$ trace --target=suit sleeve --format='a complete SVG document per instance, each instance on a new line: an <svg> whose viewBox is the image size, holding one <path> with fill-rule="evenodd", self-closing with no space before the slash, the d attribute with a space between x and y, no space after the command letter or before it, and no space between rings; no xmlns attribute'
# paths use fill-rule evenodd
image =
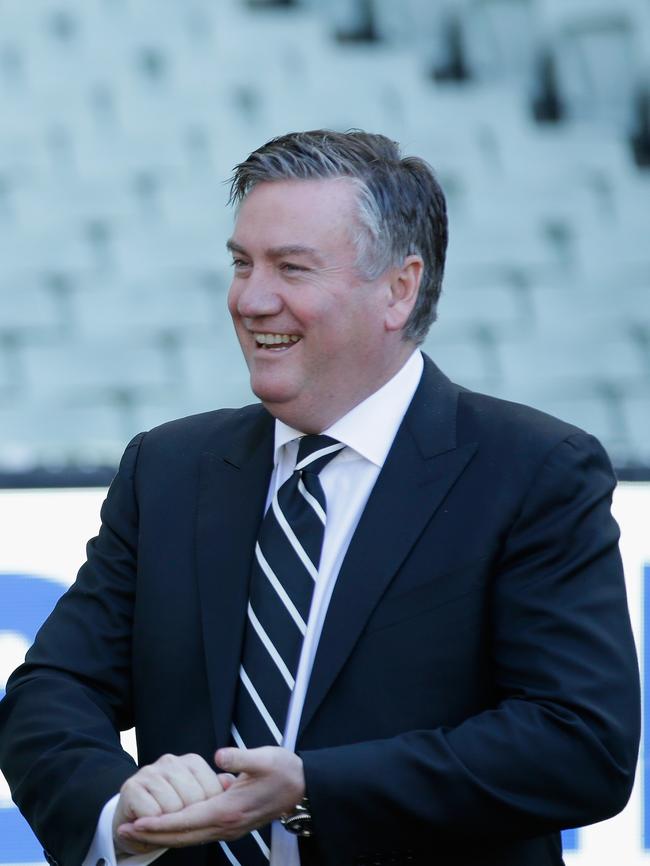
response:
<svg viewBox="0 0 650 866"><path fill-rule="evenodd" d="M346 840L353 839L356 852L416 848L439 850L440 843L499 844L595 822L618 812L628 800L633 781L639 737L639 682L618 545L618 528L609 511L614 480L609 461L596 439L576 433L554 447L536 472L492 570L489 611L492 661L498 701L453 728L410 731L389 739L301 752L314 819L314 841L325 863L336 863L333 851L346 849Z"/></svg>
<svg viewBox="0 0 650 866"><path fill-rule="evenodd" d="M137 555L138 512L134 488L134 475L142 434L129 443L101 511L102 525L98 536L87 544L87 561L80 570L75 584L61 599L40 630L22 666L9 678L6 697L0 705L0 760L15 801L52 859L66 865L80 864L89 847L102 807L137 769L131 757L121 749L118 731L132 727L130 656L131 629Z"/></svg>

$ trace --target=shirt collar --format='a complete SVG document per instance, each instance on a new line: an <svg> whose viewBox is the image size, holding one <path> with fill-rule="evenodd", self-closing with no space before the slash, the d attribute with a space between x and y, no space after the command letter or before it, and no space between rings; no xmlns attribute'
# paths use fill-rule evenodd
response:
<svg viewBox="0 0 650 866"><path fill-rule="evenodd" d="M340 441L377 466L382 467L398 429L420 381L423 368L423 357L417 349L394 376L385 384L329 427L322 433ZM275 424L274 462L277 466L280 451L283 446L305 434L300 431L290 427L277 418Z"/></svg>

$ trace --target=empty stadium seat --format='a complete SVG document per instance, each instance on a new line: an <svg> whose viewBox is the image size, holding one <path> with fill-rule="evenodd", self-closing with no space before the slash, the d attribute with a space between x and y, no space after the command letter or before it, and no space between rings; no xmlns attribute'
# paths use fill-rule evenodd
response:
<svg viewBox="0 0 650 866"><path fill-rule="evenodd" d="M628 339L619 335L592 334L580 328L580 322L577 318L573 334L543 335L529 336L524 339L502 340L499 344L499 353L503 375L503 387L501 393L507 396L509 385L517 389L528 385L532 394L552 394L569 396L579 393L585 393L604 386L625 388L642 387L648 380L648 372L642 351Z"/></svg>
<svg viewBox="0 0 650 866"><path fill-rule="evenodd" d="M161 338L174 339L183 335L187 337L212 334L216 330L217 310L207 291L195 286L172 286L159 282L122 288L109 285L96 289L82 286L71 295L71 313L79 335L83 338L92 339L113 336L117 339L126 334L146 341Z"/></svg>
<svg viewBox="0 0 650 866"><path fill-rule="evenodd" d="M12 275L8 273L0 275L0 337L15 336L30 336L34 338L49 335L55 336L62 333L64 325L63 313L56 296L44 283L41 277L32 275L26 278L24 274L16 273Z"/></svg>
<svg viewBox="0 0 650 866"><path fill-rule="evenodd" d="M82 405L65 405L59 400L45 397L33 402L18 399L0 404L0 464L4 470L26 470L36 466L60 467L67 465L114 465L129 438L130 429L123 408L115 405L87 402Z"/></svg>
<svg viewBox="0 0 650 866"><path fill-rule="evenodd" d="M479 392L491 393L498 384L500 377L497 359L494 352L494 345L490 338L489 332L480 332L471 336L467 335L447 337L443 330L437 330L434 324L422 346L422 350L431 356L449 378Z"/></svg>
<svg viewBox="0 0 650 866"><path fill-rule="evenodd" d="M11 367L8 355L6 352L0 352L0 400L6 399L8 394L16 387L15 379L12 375Z"/></svg>
<svg viewBox="0 0 650 866"><path fill-rule="evenodd" d="M486 283L474 286L454 286L448 278L439 305L439 318L434 327L438 333L446 336L457 335L471 336L486 327L499 335L521 333L524 329L532 327L532 323L526 297L513 286L508 286L505 282Z"/></svg>
<svg viewBox="0 0 650 866"><path fill-rule="evenodd" d="M604 0L582 0L572 3L563 3L556 0L537 0L544 31L556 58L562 96L570 116L579 119L589 118L616 124L622 130L630 125L636 69L641 61L640 46L636 31L636 24L640 19L634 14L639 3L623 1L615 5Z"/></svg>
<svg viewBox="0 0 650 866"><path fill-rule="evenodd" d="M117 399L133 400L140 394L167 390L178 384L178 376L166 362L165 346L145 345L136 340L95 339L91 341L59 341L55 343L26 345L22 348L22 361L26 386L33 398L58 397L62 400L81 399L94 400L100 395L112 395Z"/></svg>
<svg viewBox="0 0 650 866"><path fill-rule="evenodd" d="M464 32L469 67L472 75L480 79L519 78L525 81L528 75L536 39L535 3L531 0L462 0Z"/></svg>

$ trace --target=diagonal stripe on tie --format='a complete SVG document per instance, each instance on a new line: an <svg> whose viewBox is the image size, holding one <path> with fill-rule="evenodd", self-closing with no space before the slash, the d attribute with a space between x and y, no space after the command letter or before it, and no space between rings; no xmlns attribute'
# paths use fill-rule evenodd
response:
<svg viewBox="0 0 650 866"><path fill-rule="evenodd" d="M306 624L305 620L295 606L291 598L267 561L258 545L256 552L256 558L257 562L271 586L293 620L296 626L304 637L306 629ZM265 597L268 593L264 591L262 593Z"/></svg>
<svg viewBox="0 0 650 866"><path fill-rule="evenodd" d="M298 483L298 488L301 494L314 510L323 525L325 525L326 515L321 505L316 498L309 493L301 478Z"/></svg>
<svg viewBox="0 0 650 866"><path fill-rule="evenodd" d="M294 530L285 515L276 496L273 501L272 506L276 520L294 552L309 575L316 581L318 575L317 564L315 564L316 557L313 550L317 543L317 539L309 538L305 526L300 527L301 531L301 538ZM312 547L312 554L310 555L304 547ZM311 532L312 536L316 533Z"/></svg>
<svg viewBox="0 0 650 866"><path fill-rule="evenodd" d="M251 681L243 665L240 667L240 679L254 704L259 714L262 718L270 732L276 744L280 745L282 738L282 732L266 706L259 693Z"/></svg>
<svg viewBox="0 0 650 866"><path fill-rule="evenodd" d="M270 570L276 577L285 594L277 592L284 602L286 596L300 615L301 619L306 623L308 616L315 579L307 570L279 526L274 520L274 532L266 532L265 537L260 539L259 549L256 553L256 559L266 573L266 568L260 557L260 553Z"/></svg>
<svg viewBox="0 0 650 866"><path fill-rule="evenodd" d="M319 566L326 521L326 501L318 474L345 446L328 436L305 436L300 439L295 471L277 491L261 525L252 568L246 629L231 734L233 743L242 748L281 744L291 692L293 688ZM269 860L270 825L234 842L220 843L232 866L264 866Z"/></svg>
<svg viewBox="0 0 650 866"><path fill-rule="evenodd" d="M258 831L253 831L241 839L234 842L223 842L219 843L225 855L232 866L253 866L258 863L268 865L270 858L270 834L265 834ZM269 840L264 836L269 835Z"/></svg>
<svg viewBox="0 0 650 866"><path fill-rule="evenodd" d="M259 621L252 607L249 602L248 613L249 620L261 642L278 669L287 684L288 688L292 690L295 684L295 680L275 646Z"/></svg>

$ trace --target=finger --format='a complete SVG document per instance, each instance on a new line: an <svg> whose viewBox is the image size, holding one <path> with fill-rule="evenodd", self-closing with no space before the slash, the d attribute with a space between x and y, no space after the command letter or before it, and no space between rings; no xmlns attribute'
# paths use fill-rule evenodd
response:
<svg viewBox="0 0 650 866"><path fill-rule="evenodd" d="M162 846L150 842L146 842L136 839L132 833L132 823L120 825L117 831L116 848L116 853L121 854L147 854Z"/></svg>
<svg viewBox="0 0 650 866"><path fill-rule="evenodd" d="M217 777L223 791L227 791L236 780L236 778L233 774L229 773L221 773Z"/></svg>
<svg viewBox="0 0 650 866"><path fill-rule="evenodd" d="M193 761L203 762L209 771L207 764L198 756L187 756L182 757L172 756L165 756L155 765L161 775L172 787L182 802L182 807L204 799L214 793L211 789L208 793L192 768ZM212 782L212 788L216 787ZM213 776L217 775L213 771Z"/></svg>
<svg viewBox="0 0 650 866"><path fill-rule="evenodd" d="M202 791L204 795L199 799L206 799L216 795L224 790L222 782L219 776L200 755L189 754L182 757L187 769L192 775Z"/></svg>
<svg viewBox="0 0 650 866"><path fill-rule="evenodd" d="M142 851L134 853L147 853L158 848L177 848L201 844L212 841L216 841L219 837L211 827L184 832L174 833L145 833L132 828L124 838L128 846L140 846Z"/></svg>
<svg viewBox="0 0 650 866"><path fill-rule="evenodd" d="M182 787L177 779L174 785L166 778L156 772L152 772L142 776L140 783L158 803L162 812L175 812L183 809L184 803L175 785Z"/></svg>
<svg viewBox="0 0 650 866"><path fill-rule="evenodd" d="M149 817L138 818L133 823L134 830L139 832L154 833L187 833L199 829L211 829L219 826L220 811L217 802L219 795L213 798L189 805L180 811Z"/></svg>
<svg viewBox="0 0 650 866"><path fill-rule="evenodd" d="M133 819L143 816L152 816L159 815L162 811L160 805L154 796L135 778L131 778L123 785L118 803L117 811L127 819Z"/></svg>

